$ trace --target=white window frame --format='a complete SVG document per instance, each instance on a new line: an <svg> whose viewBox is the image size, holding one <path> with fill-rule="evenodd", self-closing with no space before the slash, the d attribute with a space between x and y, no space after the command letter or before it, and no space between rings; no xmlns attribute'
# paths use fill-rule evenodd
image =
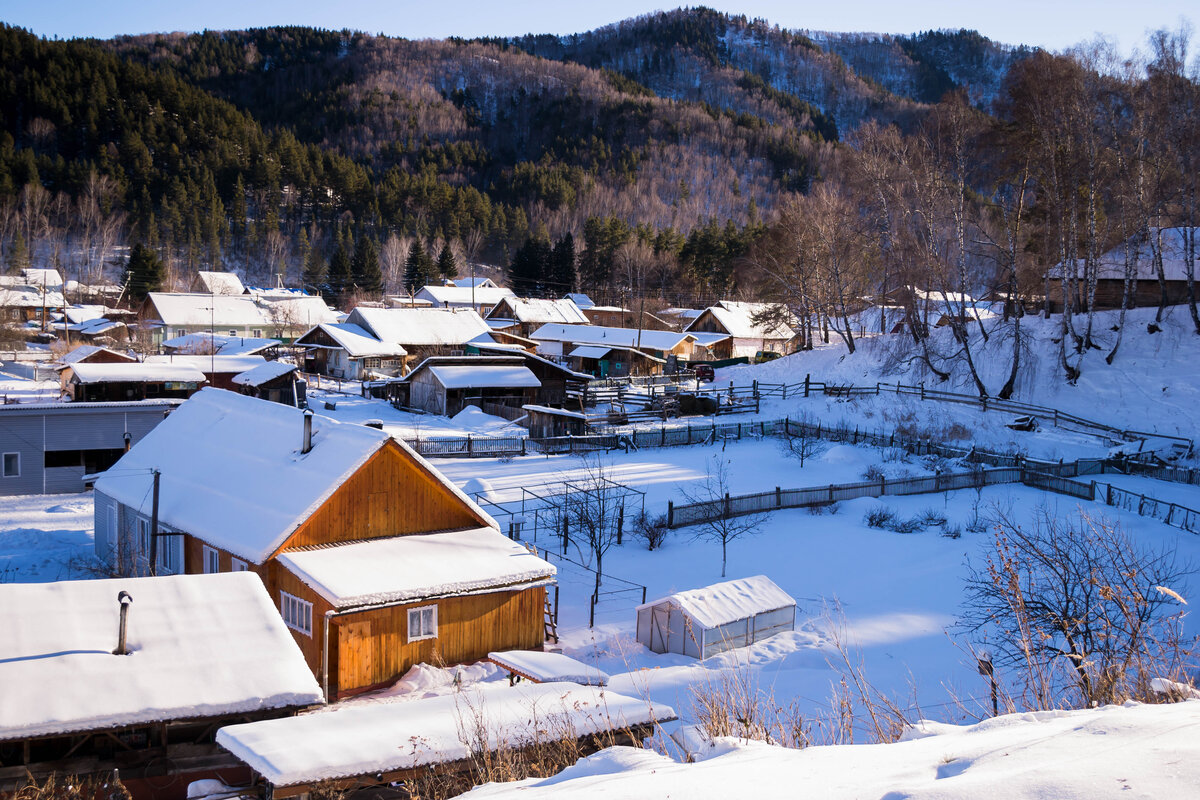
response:
<svg viewBox="0 0 1200 800"><path fill-rule="evenodd" d="M220 553L215 549L206 545L202 545L202 560L203 572L206 574L220 573Z"/></svg>
<svg viewBox="0 0 1200 800"><path fill-rule="evenodd" d="M151 548L150 521L144 518L136 517L134 522L136 533L138 546L143 558L148 561Z"/></svg>
<svg viewBox="0 0 1200 800"><path fill-rule="evenodd" d="M286 626L292 629L311 637L312 633L312 603L281 590L280 611Z"/></svg>
<svg viewBox="0 0 1200 800"><path fill-rule="evenodd" d="M19 450L12 452L4 452L0 458L0 474L5 478L19 478L21 475L21 459ZM12 473L8 473L7 464L9 456L15 457L16 470Z"/></svg>
<svg viewBox="0 0 1200 800"><path fill-rule="evenodd" d="M248 563L241 559L235 557L231 557L231 572L237 572L248 571Z"/></svg>
<svg viewBox="0 0 1200 800"><path fill-rule="evenodd" d="M159 535L161 540L157 549L158 567L160 574L176 574L178 571L178 565L176 562L176 545L175 536L171 535L164 531L159 530Z"/></svg>
<svg viewBox="0 0 1200 800"><path fill-rule="evenodd" d="M407 641L411 642L436 638L438 628L437 605L425 606L408 609ZM421 618L424 612L429 612L430 630L426 631L421 624ZM414 628L420 629L420 633L414 634ZM414 627L414 614L417 622Z"/></svg>

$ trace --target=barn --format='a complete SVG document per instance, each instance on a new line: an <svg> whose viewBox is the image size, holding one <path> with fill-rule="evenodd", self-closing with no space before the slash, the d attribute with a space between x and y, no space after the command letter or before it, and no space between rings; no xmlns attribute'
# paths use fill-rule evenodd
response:
<svg viewBox="0 0 1200 800"><path fill-rule="evenodd" d="M40 780L52 773L75 775L118 772L136 799L184 800L190 780L215 777L236 778L244 768L213 741L219 726L277 718L324 702L320 689L256 575L236 574L68 581L40 584L0 584L0 794L19 788L30 774ZM125 623L125 654L120 652L122 619Z"/></svg>
<svg viewBox="0 0 1200 800"><path fill-rule="evenodd" d="M96 552L101 560L121 573L257 571L330 700L393 682L416 663L441 660L449 664L475 661L496 650L542 647L545 635L545 587L554 581L555 568L500 533L496 522L409 447L381 430L320 417L288 406L216 389L205 389L183 405L95 482ZM160 476L157 519L152 498L155 471Z"/></svg>
<svg viewBox="0 0 1200 800"><path fill-rule="evenodd" d="M698 589L678 592L637 607L637 640L655 653L678 653L699 658L705 658L732 648L747 646L777 633L794 629L796 601L768 578L762 575L714 584Z"/></svg>

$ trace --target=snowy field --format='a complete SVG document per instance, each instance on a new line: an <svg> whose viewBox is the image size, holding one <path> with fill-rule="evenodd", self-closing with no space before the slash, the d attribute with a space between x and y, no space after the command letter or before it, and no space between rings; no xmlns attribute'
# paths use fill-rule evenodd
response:
<svg viewBox="0 0 1200 800"><path fill-rule="evenodd" d="M94 577L93 518L93 502L91 494L63 494L0 497L0 582L44 582Z"/></svg>

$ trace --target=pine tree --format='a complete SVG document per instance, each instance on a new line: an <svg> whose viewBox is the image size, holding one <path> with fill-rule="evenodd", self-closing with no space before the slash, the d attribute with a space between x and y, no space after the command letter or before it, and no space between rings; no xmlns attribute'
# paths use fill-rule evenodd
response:
<svg viewBox="0 0 1200 800"><path fill-rule="evenodd" d="M330 295L338 298L352 286L353 278L351 260L343 243L339 243L330 261L327 284Z"/></svg>
<svg viewBox="0 0 1200 800"><path fill-rule="evenodd" d="M383 277L379 261L378 249L374 240L364 235L359 240L355 248L351 266L354 285L361 291L371 294L379 293L382 288Z"/></svg>
<svg viewBox="0 0 1200 800"><path fill-rule="evenodd" d="M318 248L312 247L308 252L303 263L303 284L305 288L323 291L329 289L326 285L328 273L328 265Z"/></svg>
<svg viewBox="0 0 1200 800"><path fill-rule="evenodd" d="M7 254L6 265L7 269L10 274L17 273L30 266L28 249L23 235L19 231L14 238L13 242Z"/></svg>
<svg viewBox="0 0 1200 800"><path fill-rule="evenodd" d="M509 269L509 279L515 292L522 296L540 296L546 293L548 276L550 272L552 248L548 240L540 237L529 237L515 253Z"/></svg>
<svg viewBox="0 0 1200 800"><path fill-rule="evenodd" d="M574 239L571 233L567 232L555 243L550 261L550 274L549 278L550 288L556 293L567 293L575 291L576 283L576 259Z"/></svg>
<svg viewBox="0 0 1200 800"><path fill-rule="evenodd" d="M448 280L457 277L458 273L457 262L449 241L447 240L443 245L437 259L436 266L438 272L442 278Z"/></svg>
<svg viewBox="0 0 1200 800"><path fill-rule="evenodd" d="M161 285L165 276L165 267L156 253L139 242L132 247L126 264L125 279L129 296L134 299L142 299L149 293L158 289Z"/></svg>
<svg viewBox="0 0 1200 800"><path fill-rule="evenodd" d="M424 286L429 284L432 278L435 266L433 261L425 250L420 237L414 241L405 264L404 284L409 293L414 293Z"/></svg>

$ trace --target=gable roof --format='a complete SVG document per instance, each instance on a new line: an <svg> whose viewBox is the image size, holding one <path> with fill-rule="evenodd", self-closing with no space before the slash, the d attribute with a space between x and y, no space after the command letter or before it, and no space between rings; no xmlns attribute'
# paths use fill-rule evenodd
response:
<svg viewBox="0 0 1200 800"><path fill-rule="evenodd" d="M263 563L341 484L392 438L383 431L314 415L311 451L301 454L304 413L297 408L207 387L174 411L96 481L96 491L149 515L153 469L161 471L159 517L164 526L191 534L252 563Z"/></svg>
<svg viewBox="0 0 1200 800"><path fill-rule="evenodd" d="M545 299L508 297L500 301L486 316L490 319L514 319L522 323L558 323L587 325L589 321L580 308L570 299Z"/></svg>
<svg viewBox="0 0 1200 800"><path fill-rule="evenodd" d="M1159 238L1165 281L1186 281L1185 235L1190 229L1183 227L1151 228L1148 236ZM1149 238L1139 234L1129 238L1131 253L1137 257L1137 280L1157 280L1157 269L1153 262L1153 249ZM1124 280L1126 245L1123 243L1101 255L1097 267L1097 278L1107 280ZM1062 264L1056 264L1048 270L1050 278L1059 278L1062 274ZM1192 228L1192 235L1200 240L1200 229ZM1084 264L1080 261L1078 269L1082 273Z"/></svg>
<svg viewBox="0 0 1200 800"><path fill-rule="evenodd" d="M491 527L466 530L407 535L304 550L286 551L278 556L278 562L339 609L372 604L419 600L479 593L487 591L525 589L551 582L557 572L555 567Z"/></svg>
<svg viewBox="0 0 1200 800"><path fill-rule="evenodd" d="M469 288L473 286L477 288L502 288L490 278L486 277L457 277L450 281L448 285L461 288Z"/></svg>
<svg viewBox="0 0 1200 800"><path fill-rule="evenodd" d="M357 325L379 340L404 346L462 346L476 337L489 332L489 327L473 309L378 308L356 307L346 319L347 323Z"/></svg>
<svg viewBox="0 0 1200 800"><path fill-rule="evenodd" d="M441 385L448 390L475 388L539 388L541 383L531 370L519 361L513 364L467 365L431 365L427 367Z"/></svg>
<svg viewBox="0 0 1200 800"><path fill-rule="evenodd" d="M358 325L346 323L322 323L296 339L295 345L313 345L305 341L314 331L319 330L330 338L352 358L358 358L380 356L402 356L407 354L403 347L396 343L380 341Z"/></svg>
<svg viewBox="0 0 1200 800"><path fill-rule="evenodd" d="M47 288L62 289L64 282L59 272L55 269L26 268L21 271L21 277L28 285L40 288Z"/></svg>
<svg viewBox="0 0 1200 800"><path fill-rule="evenodd" d="M753 322L754 316L770 309L770 304L729 301L721 301L721 303L706 309L683 329L688 333L707 315L714 317L725 331L735 338L768 339L790 339L795 336L795 331L787 325L781 322L773 325Z"/></svg>
<svg viewBox="0 0 1200 800"><path fill-rule="evenodd" d="M659 604L667 600L672 601L704 628L713 628L759 614L796 605L795 600L766 576L757 576L717 583L702 588L678 592L638 606L638 610Z"/></svg>
<svg viewBox="0 0 1200 800"><path fill-rule="evenodd" d="M203 331L175 337L162 342L162 347L167 350L171 350L180 355L195 354L207 354L215 350L218 355L246 355L260 352L281 344L280 340L267 338L237 337Z"/></svg>
<svg viewBox="0 0 1200 800"><path fill-rule="evenodd" d="M568 293L563 297L572 301L582 310L586 310L596 306L593 300L587 295L583 293Z"/></svg>
<svg viewBox="0 0 1200 800"><path fill-rule="evenodd" d="M227 295L240 295L245 293L245 288L237 275L231 272L197 271L194 284L199 286L198 290L212 294Z"/></svg>
<svg viewBox="0 0 1200 800"><path fill-rule="evenodd" d="M440 306L491 306L514 294L511 289L494 286L483 286L477 285L473 290L469 284L468 285L445 286L427 285L414 294L415 298L424 299Z"/></svg>
<svg viewBox="0 0 1200 800"><path fill-rule="evenodd" d="M263 315L252 297L245 295L215 295L204 293L166 293L150 292L147 297L148 306L157 311L157 318L167 326L190 327L253 326L266 324Z"/></svg>
<svg viewBox="0 0 1200 800"><path fill-rule="evenodd" d="M643 350L670 351L689 338L706 346L729 337L724 334L666 331L599 326L587 326L548 324L539 328L530 335L533 340L565 342L578 345L602 346L608 348L634 348L639 346Z"/></svg>
<svg viewBox="0 0 1200 800"><path fill-rule="evenodd" d="M337 314L328 306L322 297L289 293L282 295L258 294L254 296L268 327L305 328L322 323L335 323L339 321Z"/></svg>
<svg viewBox="0 0 1200 800"><path fill-rule="evenodd" d="M58 364L66 366L81 362L101 352L105 352L117 357L123 363L135 363L136 359L131 356L96 345L80 345L56 360Z"/></svg>
<svg viewBox="0 0 1200 800"><path fill-rule="evenodd" d="M323 703L323 696L309 668L256 573L237 573L0 585L0 660L5 678L0 684L0 741L188 718L209 717ZM111 654L117 639L120 591L127 591L133 599L128 618L130 656Z"/></svg>

